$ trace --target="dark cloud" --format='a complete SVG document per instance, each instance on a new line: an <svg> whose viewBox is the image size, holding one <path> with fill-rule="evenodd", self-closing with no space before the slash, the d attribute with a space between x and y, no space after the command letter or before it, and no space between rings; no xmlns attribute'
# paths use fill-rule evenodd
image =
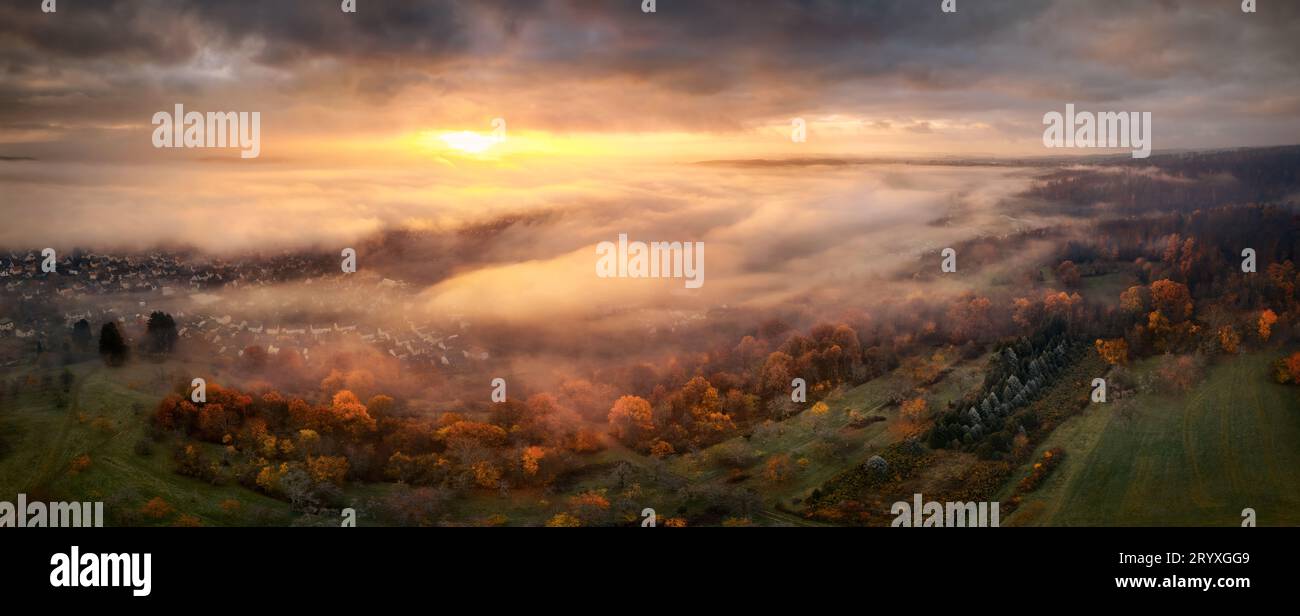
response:
<svg viewBox="0 0 1300 616"><path fill-rule="evenodd" d="M313 61L323 57L359 58L392 53L433 59L465 50L469 39L470 14L491 14L489 3L362 1L362 10L355 14L342 14L338 2L234 0L60 0L56 14L41 13L39 3L11 0L0 7L6 37L45 58L110 59L166 64L189 61L205 47L228 50L251 44L258 50L255 59L262 64L279 65ZM518 2L522 11L530 3Z"/></svg>
<svg viewBox="0 0 1300 616"><path fill-rule="evenodd" d="M474 120L506 105L533 125L551 129L692 130L735 131L794 114L858 114L910 130L943 131L940 125L922 123L937 116L960 117L996 126L1036 116L1063 103L1143 106L1186 124L1173 125L1214 145L1244 145L1299 137L1294 92L1300 87L1299 3L1269 2L1255 15L1241 14L1237 3L1208 0L1145 3L1122 0L960 0L957 14L942 14L937 0L659 0L656 14L641 13L639 0L360 0L357 14L344 15L334 0L61 0L57 15L41 14L37 1L7 0L0 4L0 130L43 122L61 126L130 122L172 100L221 96L223 104L241 90L258 105L284 108L310 101L378 110L416 91L436 114ZM1201 125L1212 121L1223 126L1206 134ZM1281 117L1287 127L1266 126Z"/></svg>
<svg viewBox="0 0 1300 616"><path fill-rule="evenodd" d="M61 58L171 63L186 60L197 52L201 31L190 21L183 19L184 3L119 0L59 0L57 13L47 14L40 11L40 3L10 0L0 5L0 18L6 72L21 69L15 62L20 60L35 64Z"/></svg>
<svg viewBox="0 0 1300 616"><path fill-rule="evenodd" d="M493 13L489 3L363 1L356 14L343 14L337 2L264 2L256 0L213 1L195 1L193 14L205 23L211 23L222 41L231 47L249 43L261 47L255 58L260 63L278 66L315 61L322 57L364 59L394 56L429 62L466 53L473 37L474 13ZM520 12L526 12L529 2L519 2Z"/></svg>

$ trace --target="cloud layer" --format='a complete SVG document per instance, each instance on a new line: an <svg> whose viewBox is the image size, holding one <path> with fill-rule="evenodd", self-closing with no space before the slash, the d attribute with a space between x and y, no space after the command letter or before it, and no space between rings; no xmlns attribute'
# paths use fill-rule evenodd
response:
<svg viewBox="0 0 1300 616"><path fill-rule="evenodd" d="M474 2L362 0L357 14L342 14L336 2L262 2L254 0L63 0L56 14L41 14L36 3L7 0L0 9L0 154L71 157L87 143L139 138L152 112L175 104L262 110L275 130L315 138L440 126L478 127L491 117L508 117L514 127L543 131L682 131L715 135L750 134L806 116L829 139L839 135L868 150L867 135L891 143L909 140L921 151L1034 151L1043 113L1071 101L1083 107L1151 110L1159 122L1159 147L1210 147L1300 142L1300 52L1293 40L1300 27L1300 5L1264 1L1258 14L1242 14L1236 2L1010 1L959 2L958 14L939 13L939 2L832 0L712 1L662 0L655 14L643 14L638 1L552 0L479 0Z"/></svg>

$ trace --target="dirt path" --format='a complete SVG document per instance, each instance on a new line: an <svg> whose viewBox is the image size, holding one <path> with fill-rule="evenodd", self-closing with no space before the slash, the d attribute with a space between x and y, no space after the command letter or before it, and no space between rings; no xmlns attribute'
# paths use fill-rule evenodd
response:
<svg viewBox="0 0 1300 616"><path fill-rule="evenodd" d="M793 515L773 510L761 510L754 512L755 517L764 519L782 526L796 526L805 527L824 526L821 524L812 522Z"/></svg>
<svg viewBox="0 0 1300 616"><path fill-rule="evenodd" d="M68 470L66 464L60 464L61 460L69 434L77 420L81 390L86 380L101 369L97 367L89 372L85 377L77 379L73 386L66 416L57 434L40 463L29 478L23 488L23 492L30 492L34 489L47 486Z"/></svg>

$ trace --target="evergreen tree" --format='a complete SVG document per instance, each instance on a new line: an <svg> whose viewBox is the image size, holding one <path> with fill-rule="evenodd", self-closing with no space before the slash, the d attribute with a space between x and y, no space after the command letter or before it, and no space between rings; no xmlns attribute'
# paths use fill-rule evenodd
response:
<svg viewBox="0 0 1300 616"><path fill-rule="evenodd" d="M153 353L169 353L173 350L178 339L176 324L172 316L160 311L151 312L147 325L148 348Z"/></svg>
<svg viewBox="0 0 1300 616"><path fill-rule="evenodd" d="M77 321L74 325L72 335L72 339L75 346L79 351L87 351L91 348L92 338L90 323L84 318Z"/></svg>
<svg viewBox="0 0 1300 616"><path fill-rule="evenodd" d="M108 322L102 326L100 335L99 352L108 366L120 366L125 363L129 350L124 337L115 322Z"/></svg>

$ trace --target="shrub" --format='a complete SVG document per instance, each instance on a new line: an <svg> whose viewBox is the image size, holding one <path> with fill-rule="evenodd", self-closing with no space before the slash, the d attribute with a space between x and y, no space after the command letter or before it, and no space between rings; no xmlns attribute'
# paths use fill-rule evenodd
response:
<svg viewBox="0 0 1300 616"><path fill-rule="evenodd" d="M870 475L878 480L882 480L887 478L889 473L889 465L884 458L879 455L874 455L865 462L864 468Z"/></svg>
<svg viewBox="0 0 1300 616"><path fill-rule="evenodd" d="M154 497L145 504L141 509L141 513L146 517L151 519L158 520L169 516L174 512L174 508L161 497Z"/></svg>

